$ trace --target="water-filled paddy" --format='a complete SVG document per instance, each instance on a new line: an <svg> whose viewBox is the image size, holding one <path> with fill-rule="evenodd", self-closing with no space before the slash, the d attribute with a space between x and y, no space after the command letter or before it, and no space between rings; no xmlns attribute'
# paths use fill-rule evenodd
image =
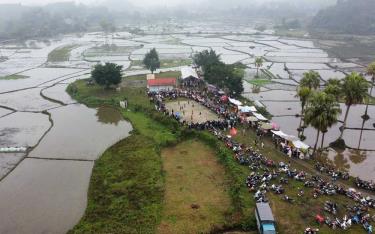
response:
<svg viewBox="0 0 375 234"><path fill-rule="evenodd" d="M98 116L98 110L87 108L86 106L79 104L75 104L49 111L51 112L54 122L54 126L37 148L30 153L29 157L48 158L83 159L90 160L96 160L105 150L107 148L118 141L128 136L132 128L130 124L124 120L122 120L116 123L109 123ZM107 108L108 115L113 114L118 114L116 110Z"/></svg>
<svg viewBox="0 0 375 234"><path fill-rule="evenodd" d="M27 113L17 112L2 118L0 118L0 147L18 147L35 146L44 133L47 131L51 124L48 119L48 116L43 114L37 113Z"/></svg>
<svg viewBox="0 0 375 234"><path fill-rule="evenodd" d="M50 160L24 159L17 168L4 179L0 182L0 218L2 221L0 228L0 233L65 233L79 221L85 209L87 200L87 193L93 162L62 161Z"/></svg>

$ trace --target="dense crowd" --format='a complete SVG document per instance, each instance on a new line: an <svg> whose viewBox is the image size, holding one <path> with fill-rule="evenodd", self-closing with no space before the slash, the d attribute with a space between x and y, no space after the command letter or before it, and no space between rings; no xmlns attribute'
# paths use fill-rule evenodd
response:
<svg viewBox="0 0 375 234"><path fill-rule="evenodd" d="M219 94L199 92L192 90L174 90L174 91L155 93L149 93L150 101L154 103L157 110L176 119L189 128L199 130L207 130L213 133L220 140L224 142L227 147L233 151L235 159L242 165L248 166L250 170L250 174L246 179L245 184L257 202L268 202L267 193L273 193L281 196L284 201L294 203L299 197L308 196L315 198L322 196L344 196L352 200L352 204L348 204L345 211L339 213L346 213L342 219L336 215L339 208L337 204L331 201L326 201L322 210L329 215L324 217L320 214L316 214L316 220L319 225L325 224L334 229L348 230L353 224L358 224L362 225L366 232L371 233L373 228L371 223L375 218L370 216L369 209L375 208L375 200L371 197L362 195L361 193L351 188L346 188L335 183L339 179L349 180L349 174L340 171L326 165L317 163L315 167L320 174L325 174L331 177L331 181L324 180L319 174L311 175L303 171L291 167L290 161L277 163L263 155L256 149L237 143L232 137L225 134L226 131L240 124L241 120L228 104L221 102ZM185 98L196 101L219 115L220 120L201 123L189 123L182 119L172 111L167 110L164 104L166 100L175 100L179 98ZM301 182L301 188L298 192L297 197L290 197L285 189L290 180L295 180ZM375 184L360 180L357 177L356 183L358 187L373 190ZM305 233L317 233L319 229L306 228ZM305 190L311 190L311 195L305 194Z"/></svg>

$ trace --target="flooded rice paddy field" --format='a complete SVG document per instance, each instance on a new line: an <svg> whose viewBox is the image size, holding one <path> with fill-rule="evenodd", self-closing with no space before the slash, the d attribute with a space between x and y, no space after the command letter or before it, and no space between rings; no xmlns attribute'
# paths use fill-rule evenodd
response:
<svg viewBox="0 0 375 234"><path fill-rule="evenodd" d="M78 37L70 35L41 42L28 42L24 45L11 44L0 47L2 54L6 54L7 60L0 62L0 147L31 147L27 154L10 154L0 153L0 195L0 216L4 224L0 228L0 233L64 233L78 222L85 209L88 184L94 162L104 150L117 141L128 136L132 128L115 109L107 108L91 109L76 103L65 91L66 87L76 80L90 77L90 68L98 62L114 62L124 66L125 75L145 74L149 72L139 65L145 54L152 48L157 48L162 60L183 60L190 59L194 53L212 48L220 54L225 63L241 62L247 66L247 79L251 79L256 71L254 64L255 57L262 56L266 59L263 69L268 71L270 81L260 88L261 93L253 93L252 85L246 82L244 96L262 102L274 116L273 121L277 122L285 133L296 135L299 119L295 115L301 110L295 91L304 71L312 69L322 73L322 85L332 76L341 79L350 71L364 69L362 65L330 57L324 50L315 47L313 41L288 38L280 38L269 31L262 35L254 35L257 31L245 25L219 25L214 24L186 24L184 28L166 35L153 35L161 32L162 27L141 26L147 35L135 35L125 32L117 32L108 41L112 45L109 51L103 49L105 37L102 33L89 33ZM371 119L363 124L365 130L361 131L364 106L352 107L344 137L349 147L361 149L357 151L348 149L340 153L330 151L329 156L335 164L366 179L375 179L375 151L364 151L375 149L372 143L375 139L375 107L370 105L369 112ZM69 59L65 61L46 61L50 51L72 45ZM326 133L326 145L337 138L339 134L339 124ZM308 128L305 132L307 144L314 144L316 133L314 129ZM177 64L176 67L160 69L156 72L180 69ZM3 79L11 75L19 75L20 79Z"/></svg>

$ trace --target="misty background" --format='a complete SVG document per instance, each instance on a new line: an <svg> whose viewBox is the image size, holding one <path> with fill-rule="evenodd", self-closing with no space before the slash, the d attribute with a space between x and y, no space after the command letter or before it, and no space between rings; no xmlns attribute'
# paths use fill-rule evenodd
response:
<svg viewBox="0 0 375 234"><path fill-rule="evenodd" d="M18 39L22 40L34 38L55 36L61 34L102 30L103 21L119 30L126 28L130 25L146 23L171 22L203 21L228 22L235 22L239 21L249 24L253 23L258 29L297 30L302 29L311 33L322 32L369 35L375 34L375 0L369 0L230 0L158 0L87 0L67 1L45 0L0 0L0 39Z"/></svg>

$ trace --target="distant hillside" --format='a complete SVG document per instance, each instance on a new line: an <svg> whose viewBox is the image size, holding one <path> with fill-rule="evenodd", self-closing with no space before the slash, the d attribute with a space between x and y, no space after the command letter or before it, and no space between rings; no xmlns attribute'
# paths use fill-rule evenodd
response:
<svg viewBox="0 0 375 234"><path fill-rule="evenodd" d="M353 34L357 34L366 35L375 34L375 0L338 0L337 4L320 11L313 19L311 25L311 29L314 31L328 31L338 33Z"/></svg>

